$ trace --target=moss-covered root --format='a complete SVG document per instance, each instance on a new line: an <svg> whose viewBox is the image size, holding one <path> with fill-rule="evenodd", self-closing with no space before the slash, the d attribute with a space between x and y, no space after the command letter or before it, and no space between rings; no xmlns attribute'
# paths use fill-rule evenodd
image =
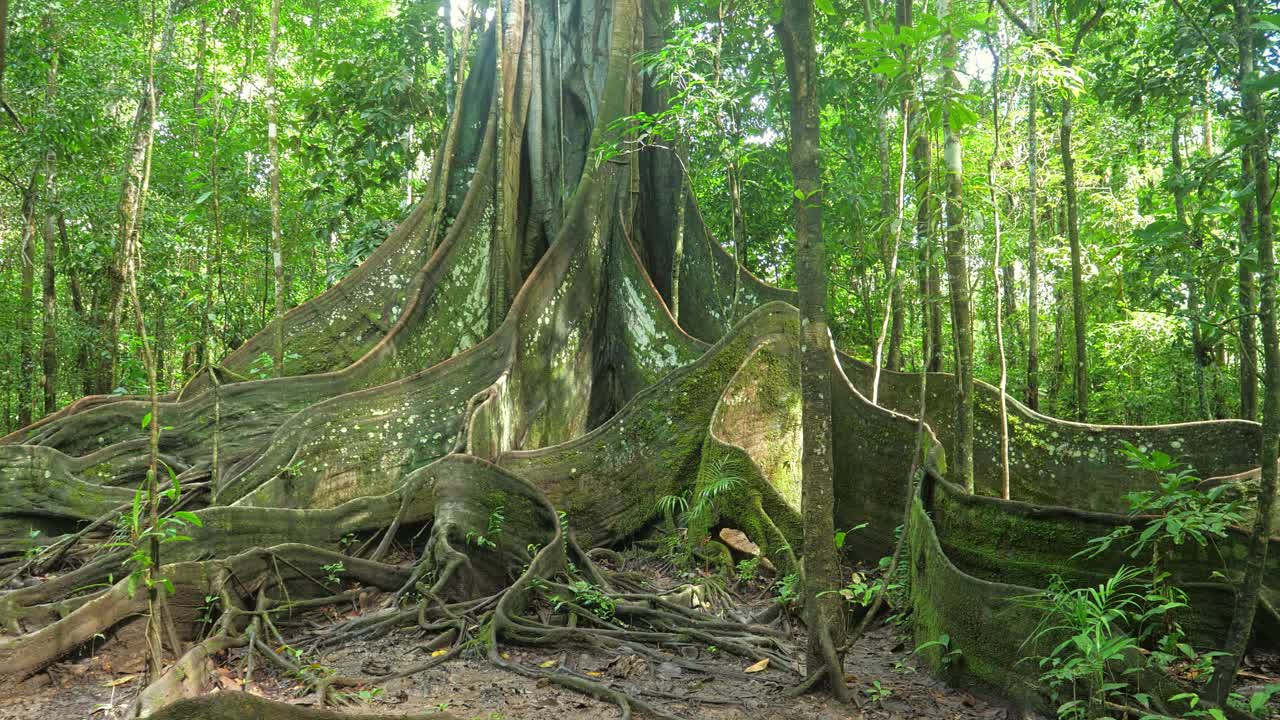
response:
<svg viewBox="0 0 1280 720"><path fill-rule="evenodd" d="M366 713L343 713L280 703L241 692L219 692L196 698L181 700L150 716L155 720L386 720L386 715ZM402 720L456 720L453 715L433 712L428 714L397 716Z"/></svg>

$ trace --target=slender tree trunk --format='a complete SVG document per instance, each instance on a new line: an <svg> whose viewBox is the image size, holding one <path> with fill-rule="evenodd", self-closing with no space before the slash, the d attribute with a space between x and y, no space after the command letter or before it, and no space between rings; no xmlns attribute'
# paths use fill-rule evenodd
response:
<svg viewBox="0 0 1280 720"><path fill-rule="evenodd" d="M1255 515L1246 558L1243 578L1236 590L1234 612L1222 655L1217 658L1211 688L1214 699L1220 704L1225 702L1250 639L1266 565L1277 485L1277 462L1280 458L1280 335L1277 331L1277 273L1271 212L1272 198L1269 160L1270 138L1255 81L1255 37L1248 0L1232 0L1240 61L1238 78L1242 97L1242 113L1249 137L1245 145L1250 150L1254 173L1258 257L1260 265L1260 320L1263 339L1264 371L1263 426L1260 449L1260 478L1254 505Z"/></svg>
<svg viewBox="0 0 1280 720"><path fill-rule="evenodd" d="M48 415L57 409L58 362L56 277L57 233L58 214L56 204L56 153L51 145L46 150L44 160L44 194L45 212L42 225L43 262L42 291L43 308L42 319L43 413ZM45 102L46 119L52 117L57 89L59 50L53 18L50 14L45 20L45 27L50 43Z"/></svg>
<svg viewBox="0 0 1280 720"><path fill-rule="evenodd" d="M940 315L936 284L930 281L937 277L931 252L926 252L935 240L931 231L932 219L931 147L928 130L928 117L922 103L916 101L908 118L914 137L912 148L912 171L916 204L915 230L916 242L921 254L920 280L923 311L921 333L929 336L929 342L921 345L928 350L922 359L927 372L938 372L941 368L941 353L937 346L940 335Z"/></svg>
<svg viewBox="0 0 1280 720"><path fill-rule="evenodd" d="M23 428L33 420L33 378L35 371L33 339L35 245L37 204L39 184L39 166L37 165L23 194L21 206L22 222L20 249L20 275L19 302L17 322L19 366L17 382L18 425Z"/></svg>
<svg viewBox="0 0 1280 720"><path fill-rule="evenodd" d="M1040 401L1039 352L1039 291L1038 210L1038 132L1037 128L1038 100L1037 81L1033 78L1029 84L1027 117L1028 173L1028 188L1027 192L1028 212L1027 245L1028 274L1027 305L1027 354L1025 403L1033 410L1039 410ZM1030 0L1029 16L1032 29L1036 27L1037 0Z"/></svg>
<svg viewBox="0 0 1280 720"><path fill-rule="evenodd" d="M284 284L284 265L282 243L280 190L280 163L278 115L278 89L276 81L276 69L278 64L280 0L272 0L270 15L270 39L266 81L267 85L266 99L268 128L269 174L269 198L271 217L271 253L274 278L274 367L277 377L285 374L285 360L284 315L285 307Z"/></svg>
<svg viewBox="0 0 1280 720"><path fill-rule="evenodd" d="M208 274L210 262L210 235L206 235L202 267L193 268L202 275L204 290L203 306L200 318L200 335L191 360L186 369L189 374L206 365L209 351L211 321L210 320L210 299L208 291ZM203 101L206 90L208 21L202 18L199 22L195 81L193 89L193 113L200 120L208 119L208 115ZM195 122L193 134L193 153L196 158L203 154L204 134L201 127L203 123ZM215 104L219 101L215 97L211 99ZM215 126L213 132L217 131Z"/></svg>
<svg viewBox="0 0 1280 720"><path fill-rule="evenodd" d="M831 457L831 341L826 314L827 265L822 233L822 181L818 111L819 103L812 0L784 0L778 33L784 52L791 99L791 169L798 199L793 200L796 214L796 273L801 319L801 366L803 414L802 503L804 549L803 560L806 622L810 631L806 664L808 675L825 674L827 684L839 699L847 701L849 696L837 650L843 643L845 633L841 599L833 591L839 586L841 570L834 542L834 496Z"/></svg>
<svg viewBox="0 0 1280 720"><path fill-rule="evenodd" d="M941 274L937 261L933 260L932 255L926 267L927 297L931 307L928 332L931 334L929 366L929 372L942 372L944 367L944 347ZM935 211L931 209L926 222L930 229L928 233L931 242L937 245L939 241L932 239L941 236L941 208ZM932 167L929 163L927 172L930 176L929 182L931 188L934 181ZM932 163L927 157L926 162Z"/></svg>
<svg viewBox="0 0 1280 720"><path fill-rule="evenodd" d="M96 365L91 385L94 393L108 393L112 390L119 350L118 341L126 280L134 254L133 250L144 204L143 178L153 136L154 116L150 113L160 91L154 74L146 78L132 125L130 141L126 155L117 210L118 223L113 257L104 274L104 283L93 305L101 354ZM175 15L179 0L171 0L168 4L159 49L155 56L157 65L164 67L171 50L175 33Z"/></svg>
<svg viewBox="0 0 1280 720"><path fill-rule="evenodd" d="M886 271L889 290L886 294L886 304L875 351L872 402L878 405L882 354L886 337L889 332L891 322L901 318L901 297L898 268L902 233L905 217L905 189L910 141L910 126L906 119L910 111L909 95L903 95L900 108L902 118L897 179L892 220L890 225L889 260ZM901 365L900 348L896 368L892 362L893 344L891 340L890 345L890 370L899 370ZM900 327L897 331L900 337Z"/></svg>
<svg viewBox="0 0 1280 720"><path fill-rule="evenodd" d="M1055 285L1053 289L1054 327L1054 342L1050 382L1047 395L1054 415L1062 416L1062 407L1061 396L1066 370L1065 351L1066 315L1063 295L1059 286Z"/></svg>
<svg viewBox="0 0 1280 720"><path fill-rule="evenodd" d="M962 150L959 135L950 122L949 99L943 105L944 148L947 234L946 247L946 263L955 347L955 373L957 393L955 463L956 479L972 493L975 488L973 465L974 414L973 405L973 343L968 266L968 252L964 223ZM958 93L959 81L952 66L958 56L957 41L953 33L945 31L942 38L943 68L942 83L949 93ZM945 28L950 10L949 0L941 0L936 7Z"/></svg>
<svg viewBox="0 0 1280 720"><path fill-rule="evenodd" d="M988 42L993 62L992 71L992 94L993 146L987 166L989 195L992 211L993 239L993 253L992 274L995 292L995 325L999 365L999 442L1002 497L1007 500L1011 498L1009 458L1009 434L1007 404L1008 378L1008 368L1004 337L1004 323L1001 256L1002 248L1001 218L996 186L996 169L1001 146L999 91L1000 58L994 37L988 34Z"/></svg>
<svg viewBox="0 0 1280 720"><path fill-rule="evenodd" d="M680 313L679 295L681 267L683 261L686 211L688 185L682 163L679 175L679 189L677 193L676 218L674 230L674 244L671 277L671 313L674 319L678 324ZM676 153L680 153L678 144Z"/></svg>
<svg viewBox="0 0 1280 720"><path fill-rule="evenodd" d="M1060 150L1064 179L1064 193L1071 266L1071 290L1073 325L1075 346L1073 382L1075 393L1075 419L1084 422L1088 416L1088 396L1089 388L1086 314L1083 283L1083 264L1079 232L1078 206L1074 159L1072 151L1073 100L1068 92L1063 94L1063 102L1060 132Z"/></svg>
<svg viewBox="0 0 1280 720"><path fill-rule="evenodd" d="M1257 387L1258 378L1257 323L1255 314L1257 309L1257 290L1252 263L1246 259L1251 253L1255 239L1255 197L1247 193L1240 198L1239 249L1237 262L1238 300L1240 310L1239 333L1240 354L1239 359L1240 407L1239 417L1252 421L1257 419L1258 405ZM1246 146L1241 149L1241 161L1242 185L1246 187L1253 182L1252 162L1250 156L1250 149Z"/></svg>
<svg viewBox="0 0 1280 720"><path fill-rule="evenodd" d="M1200 328L1200 313L1199 284L1196 279L1196 272L1194 267L1187 280L1187 298L1188 324L1191 338L1198 419L1207 419L1209 415L1203 358L1204 352ZM1179 114L1174 116L1171 138L1172 193L1174 198L1176 221L1190 234L1186 216L1186 188L1184 183L1181 135L1182 131L1183 115ZM1198 243L1193 239L1189 244L1198 251ZM1192 256L1193 265L1198 259L1198 253Z"/></svg>
<svg viewBox="0 0 1280 720"><path fill-rule="evenodd" d="M21 133L23 126L15 111L8 105L5 80L6 57L8 34L8 0L0 0L0 107L14 124Z"/></svg>
<svg viewBox="0 0 1280 720"><path fill-rule="evenodd" d="M453 0L443 0L442 5L443 27L443 39L445 60L444 89L447 116L453 116L456 87L457 60L453 30Z"/></svg>

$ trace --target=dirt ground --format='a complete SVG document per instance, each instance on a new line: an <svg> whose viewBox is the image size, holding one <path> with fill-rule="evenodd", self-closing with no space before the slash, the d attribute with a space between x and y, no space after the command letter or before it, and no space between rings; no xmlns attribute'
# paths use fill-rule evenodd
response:
<svg viewBox="0 0 1280 720"><path fill-rule="evenodd" d="M790 699L785 692L798 678L776 667L745 673L751 662L705 647L663 648L664 658L696 660L726 674L705 674L662 659L568 648L503 647L504 658L531 667L551 668L603 682L648 701L671 715L696 720L799 720L916 718L934 720L1035 718L1020 713L999 698L948 686L921 668L908 632L887 622L876 626L846 655L846 680L856 696L853 706L841 705L819 694ZM486 660L464 656L403 679L351 689L353 707L390 716L441 711L463 720L601 720L620 716L617 707L544 681L531 679L497 668ZM132 624L101 647L85 647L83 656L58 663L14 688L0 688L0 720L65 720L121 717L140 687L143 668L139 623ZM423 662L429 653L417 647L424 641L415 631L406 630L378 640L347 643L335 649L308 654L307 660L349 677L378 677ZM315 700L295 677L284 676L259 660L251 684L241 685L246 659L239 650L219 657L218 675L221 688L245 690L281 701L311 705ZM737 613L753 614L773 603L768 579L761 579L732 593ZM303 618L297 646L322 634L345 614L341 608ZM1245 669L1259 687L1280 674L1280 657L1254 655ZM785 643L790 658L803 657L804 638L793 623L785 624L794 631ZM649 566L655 584L672 585L681 582Z"/></svg>
<svg viewBox="0 0 1280 720"><path fill-rule="evenodd" d="M536 666L552 660L563 668L632 691L674 715L694 719L824 720L838 718L927 718L933 720L1020 717L998 700L952 689L916 667L907 639L890 626L873 630L849 655L846 665L850 687L858 690L855 706L843 706L815 695L792 699L782 694L792 677L767 669L744 680L712 676L635 656L594 654L570 649L557 652L519 648L508 649L509 659ZM553 717L559 720L599 720L618 716L617 707L565 689L505 672L480 659L461 658L410 677L388 682L364 709L380 709L390 715L443 711L468 720L518 720ZM116 664L120 654L113 651L53 667L9 692L0 688L0 719L26 720L115 717L135 694L142 668L135 663ZM316 660L347 675L386 673L422 660L422 653L413 651L414 640L405 635L404 642L379 641L349 644ZM310 704L315 696L297 698L295 681L261 672L249 690L274 699ZM714 659L714 665L742 669L748 665L731 656ZM221 680L228 688L240 688L230 669ZM233 656L223 665L238 666Z"/></svg>

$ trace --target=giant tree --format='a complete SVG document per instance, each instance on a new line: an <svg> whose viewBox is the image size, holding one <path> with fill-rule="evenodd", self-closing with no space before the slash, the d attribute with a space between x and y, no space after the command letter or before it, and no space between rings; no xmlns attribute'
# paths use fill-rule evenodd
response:
<svg viewBox="0 0 1280 720"><path fill-rule="evenodd" d="M831 486L837 446L821 440L833 417L802 414L799 389L801 346L808 375L804 397L830 409L831 395L857 400L847 381L832 374L836 358L824 323L812 9L789 9L782 28L797 39L793 57L798 237L806 239L804 323L793 307L795 294L767 286L742 271L708 233L691 198L680 211L679 165L670 150L639 144L627 117L662 112L662 94L638 71L636 53L661 45L666 8L639 0L506 1L469 48L453 114L437 150L423 198L370 256L333 287L290 311L224 357L207 365L177 393L86 397L0 440L0 535L40 525L51 550L0 559L3 575L48 578L5 596L5 607L30 619L29 632L0 638L0 674L7 680L32 674L103 630L148 609L119 566L145 548L103 547L139 484L156 489L158 461L173 472L155 515L135 512L138 542L175 517L195 541L169 544L153 579L174 586L173 608L199 605L210 594L234 607L276 603L305 590L324 565L343 561L347 578L382 588L392 597L375 627L360 618L333 630L326 643L377 632L396 624L470 616L458 635L480 626L490 662L645 710L648 703L596 681L509 660L501 645L566 640L659 653L648 642L692 629L699 637L803 680L804 674L749 626L658 610L582 549L632 536L660 517L659 499L730 487L736 501L714 503L722 522L746 529L781 570L797 572L802 547L811 582L836 583ZM741 436L736 397L752 387L779 388L777 411L794 452L781 460L800 466L800 423L807 425L806 476L826 489L810 503L810 539L802 538L798 486L777 487L760 469L766 439ZM208 653L243 642L254 652L278 655L229 611L227 622L140 694L141 709L150 709L198 686L186 681ZM622 636L584 622L571 629L540 620L533 607L583 582L615 595ZM121 285L140 320L139 235L121 226L115 240ZM140 118L143 164L124 194L121 219L136 222L158 83L146 82ZM275 346L278 324L298 357L272 378L256 363ZM225 213L242 212L229 187L255 178L214 158ZM679 326L670 315L676 221L684 218ZM838 691L844 678L829 662L841 640L816 626L819 666ZM65 619L29 610L94 585ZM386 562L393 544L416 538L417 562L399 567ZM809 609L825 621L838 598L826 595ZM736 285L749 314L724 313ZM165 78L163 40L155 45L156 78ZM260 137L245 133L242 148L260 147ZM154 347L141 321L134 336ZM724 484L726 466L741 480Z"/></svg>

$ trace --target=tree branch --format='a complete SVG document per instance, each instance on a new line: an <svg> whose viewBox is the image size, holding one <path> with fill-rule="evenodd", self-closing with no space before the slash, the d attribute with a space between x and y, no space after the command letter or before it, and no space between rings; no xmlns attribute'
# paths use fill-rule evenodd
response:
<svg viewBox="0 0 1280 720"><path fill-rule="evenodd" d="M1081 45L1086 36L1091 32L1103 16L1106 8L1105 3L1100 3L1093 14L1078 30L1072 45L1071 54L1068 63L1073 62L1075 56L1079 51Z"/></svg>
<svg viewBox="0 0 1280 720"><path fill-rule="evenodd" d="M16 113L4 97L0 97L0 106L11 119L15 125L19 133L25 133L25 127Z"/></svg>
<svg viewBox="0 0 1280 720"><path fill-rule="evenodd" d="M1194 31L1204 44L1206 48L1210 50L1219 66L1224 73L1229 73L1229 68L1233 67L1226 62L1215 45L1206 34L1199 23L1194 20L1189 14L1179 0L1172 0L1172 4L1176 10L1181 16L1184 22Z"/></svg>
<svg viewBox="0 0 1280 720"><path fill-rule="evenodd" d="M1014 23L1023 33L1032 38L1039 38L1040 36L1038 32L1031 28L1029 24L1022 18L1017 13L1009 4L1007 0L996 0L1010 21Z"/></svg>

